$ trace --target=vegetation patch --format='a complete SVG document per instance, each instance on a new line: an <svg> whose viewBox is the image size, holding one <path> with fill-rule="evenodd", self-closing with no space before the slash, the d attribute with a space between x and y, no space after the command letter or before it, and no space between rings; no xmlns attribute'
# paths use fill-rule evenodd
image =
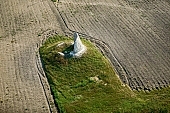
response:
<svg viewBox="0 0 170 113"><path fill-rule="evenodd" d="M170 111L170 88L165 88L161 90L152 91L148 93L144 92L131 91L126 85L122 85L119 79L116 75L110 63L90 41L82 39L83 44L87 47L87 52L80 58L68 58L61 56L58 52L68 53L73 50L73 45L70 43L74 40L68 37L60 36L56 36L48 39L47 40L40 49L40 53L42 60L45 72L47 76L53 95L61 113L67 112L68 113L100 113L123 112L143 112L147 113L152 112L160 112L165 113Z"/></svg>
<svg viewBox="0 0 170 113"><path fill-rule="evenodd" d="M51 0L52 2L56 2L58 0Z"/></svg>

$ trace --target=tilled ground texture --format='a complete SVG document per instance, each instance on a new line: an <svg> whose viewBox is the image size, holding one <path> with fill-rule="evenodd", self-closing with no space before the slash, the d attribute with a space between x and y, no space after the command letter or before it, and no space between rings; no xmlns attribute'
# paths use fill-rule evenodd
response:
<svg viewBox="0 0 170 113"><path fill-rule="evenodd" d="M48 36L57 32L61 34L62 29L60 23L58 23L59 19L57 11L54 4L49 0L0 0L0 61L0 113L26 113L24 112L33 113L42 113L57 112L53 101L47 81L46 77L44 75L38 54L38 50L42 40L43 40L45 33L47 37Z"/></svg>
<svg viewBox="0 0 170 113"><path fill-rule="evenodd" d="M170 3L166 0L60 0L56 5L67 27L71 30L86 34L95 38L97 38L107 43L110 47L113 54L123 69L126 74L125 78L120 75L121 80L126 83L133 89L140 89L149 90L157 88L165 87L170 85Z"/></svg>

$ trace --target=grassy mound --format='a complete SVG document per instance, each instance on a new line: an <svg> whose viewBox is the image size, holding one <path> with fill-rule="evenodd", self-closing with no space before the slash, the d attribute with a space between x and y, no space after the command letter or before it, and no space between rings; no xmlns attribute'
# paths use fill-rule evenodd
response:
<svg viewBox="0 0 170 113"><path fill-rule="evenodd" d="M142 92L134 92L130 90L127 86L123 86L118 78L115 73L112 67L108 61L98 50L93 44L86 40L81 39L83 43L87 48L87 52L80 58L65 58L59 55L58 52L63 52L67 53L73 49L73 47L70 43L74 40L67 37L60 36L56 36L48 39L42 47L40 48L40 52L46 74L53 94L54 94L55 100L59 107L60 112L75 113L100 113L123 112L168 112L170 105L170 89L168 88L164 89L160 91L153 91L147 94Z"/></svg>

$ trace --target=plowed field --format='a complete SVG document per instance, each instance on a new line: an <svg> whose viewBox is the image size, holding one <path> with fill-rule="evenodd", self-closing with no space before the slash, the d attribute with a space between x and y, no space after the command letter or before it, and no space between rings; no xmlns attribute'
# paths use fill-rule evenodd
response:
<svg viewBox="0 0 170 113"><path fill-rule="evenodd" d="M168 1L156 0L96 0L60 0L60 2L56 4L63 19L65 23L70 30L76 31L93 37L101 40L107 43L110 47L113 54L119 63L123 68L126 74L126 81L123 82L127 83L132 89L140 89L149 90L169 86L170 82L170 5ZM119 75L121 79L125 79L120 75Z"/></svg>
<svg viewBox="0 0 170 113"><path fill-rule="evenodd" d="M41 113L56 112L56 110L50 91L46 78L44 75L41 64L39 62L38 52L39 46L44 37L43 38L44 34L50 35L52 33L56 33L55 31L62 34L62 30L57 20L57 13L53 13L55 6L50 0L25 0L27 1L21 0L0 0L0 54L1 52L0 59L0 113L26 113L24 112L33 113Z"/></svg>

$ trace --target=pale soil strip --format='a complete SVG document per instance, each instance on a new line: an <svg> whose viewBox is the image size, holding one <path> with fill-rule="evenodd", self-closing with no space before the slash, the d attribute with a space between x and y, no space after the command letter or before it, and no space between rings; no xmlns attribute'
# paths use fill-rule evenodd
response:
<svg viewBox="0 0 170 113"><path fill-rule="evenodd" d="M146 47L146 46L145 45L145 47Z"/></svg>
<svg viewBox="0 0 170 113"><path fill-rule="evenodd" d="M135 44L132 45L135 47ZM139 61L139 57L138 57L138 61ZM136 56L141 56L139 55L135 54L138 55ZM120 20L122 18L121 16ZM124 21L125 20L121 21L124 22ZM136 48L137 50L137 45ZM129 23L128 25L130 25ZM139 36L138 34L137 36ZM135 51L134 49L133 51ZM126 24L125 23L125 25L126 25ZM131 31L131 30L130 29L130 31ZM127 33L128 35L128 32ZM132 33L133 33L133 32L132 31ZM129 36L130 36L130 35L129 34ZM130 48L131 48L131 47L130 46ZM135 67L136 67L136 66L135 65ZM141 75L142 75L142 74L141 73Z"/></svg>

